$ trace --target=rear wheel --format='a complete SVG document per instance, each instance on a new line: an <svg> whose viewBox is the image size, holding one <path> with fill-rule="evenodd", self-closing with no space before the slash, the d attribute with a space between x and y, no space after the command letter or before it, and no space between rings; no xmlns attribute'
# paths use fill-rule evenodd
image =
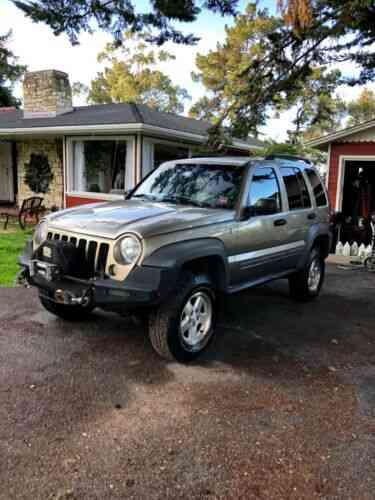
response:
<svg viewBox="0 0 375 500"><path fill-rule="evenodd" d="M41 294L39 296L40 302L45 309L56 316L66 320L73 321L78 321L87 319L91 314L94 308L91 306L85 307L78 305L72 305L58 304L47 298Z"/></svg>
<svg viewBox="0 0 375 500"><path fill-rule="evenodd" d="M324 281L325 273L325 263L318 248L314 247L311 252L306 264L305 268L289 277L289 284L291 296L297 300L304 301L308 301L312 300L318 296Z"/></svg>
<svg viewBox="0 0 375 500"><path fill-rule="evenodd" d="M204 351L212 339L214 333L216 314L216 295L212 282L207 276L184 273L177 289L178 291L175 296L151 313L149 321L149 334L152 345L158 354L167 359L174 359L181 362L188 362L194 359Z"/></svg>

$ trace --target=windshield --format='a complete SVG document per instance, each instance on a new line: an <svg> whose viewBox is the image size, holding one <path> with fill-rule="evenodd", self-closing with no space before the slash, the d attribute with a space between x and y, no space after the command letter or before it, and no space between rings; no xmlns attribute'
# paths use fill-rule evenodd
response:
<svg viewBox="0 0 375 500"><path fill-rule="evenodd" d="M130 198L143 198L154 201L162 201L181 204L189 204L203 207L233 209L238 198L244 171L244 166L205 164L175 164L167 163L158 168L136 189Z"/></svg>

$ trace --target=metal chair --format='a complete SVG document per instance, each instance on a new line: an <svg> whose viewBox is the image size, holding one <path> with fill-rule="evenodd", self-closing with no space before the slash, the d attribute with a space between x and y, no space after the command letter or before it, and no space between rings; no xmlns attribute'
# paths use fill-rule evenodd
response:
<svg viewBox="0 0 375 500"><path fill-rule="evenodd" d="M0 217L5 217L4 230L8 228L9 219L12 218L18 219L19 224L21 229L25 229L26 222L29 217L35 218L37 223L39 222L39 218L41 214L46 210L42 205L44 199L40 197L29 197L31 198L24 199L22 203L21 208L4 208L0 213Z"/></svg>

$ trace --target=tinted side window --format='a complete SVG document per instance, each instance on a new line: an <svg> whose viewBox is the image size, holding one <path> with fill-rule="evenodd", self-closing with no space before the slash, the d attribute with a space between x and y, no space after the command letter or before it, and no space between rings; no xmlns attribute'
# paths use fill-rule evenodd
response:
<svg viewBox="0 0 375 500"><path fill-rule="evenodd" d="M306 170L307 175L312 187L314 194L317 206L324 206L328 204L328 203L324 189L322 184L318 176L314 170L310 169L306 169L305 172Z"/></svg>
<svg viewBox="0 0 375 500"><path fill-rule="evenodd" d="M295 170L300 187L301 191L302 200L304 208L308 208L312 207L310 197L304 176L300 170L296 168Z"/></svg>
<svg viewBox="0 0 375 500"><path fill-rule="evenodd" d="M305 184L306 197L303 193L303 189L304 181L301 173L298 169L291 167L281 167L280 171L283 177L287 193L289 205L289 210L296 210L304 208L307 206L310 206L310 202L306 188ZM301 180L298 176L302 177L303 184L301 184ZM306 206L305 203L309 203Z"/></svg>
<svg viewBox="0 0 375 500"><path fill-rule="evenodd" d="M258 167L255 171L252 180L249 196L249 200L250 210L252 215L267 215L277 213L281 211L281 201L280 190L277 178L273 168L263 167Z"/></svg>

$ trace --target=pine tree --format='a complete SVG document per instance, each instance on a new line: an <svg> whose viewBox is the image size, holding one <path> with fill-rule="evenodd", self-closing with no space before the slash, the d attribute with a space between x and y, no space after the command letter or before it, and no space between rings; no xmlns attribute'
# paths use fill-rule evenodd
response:
<svg viewBox="0 0 375 500"><path fill-rule="evenodd" d="M11 38L12 32L10 31L4 35L0 35L0 107L16 106L17 108L20 104L20 101L13 96L13 85L21 76L25 70L25 66L20 65L17 63L17 59L8 47L9 42Z"/></svg>
<svg viewBox="0 0 375 500"><path fill-rule="evenodd" d="M169 52L152 47L147 43L148 33L136 34L129 32L124 35L126 42L125 47L117 47L112 44L107 45L106 49L98 55L98 62L107 64L105 68L92 81L88 91L88 102L98 104L119 102L142 103L161 111L179 113L184 112L184 102L191 98L185 88L173 84L169 77L159 69L159 64L167 61L174 60L175 56Z"/></svg>
<svg viewBox="0 0 375 500"><path fill-rule="evenodd" d="M55 35L66 33L73 44L78 43L79 34L83 31L93 33L93 25L98 26L101 30L112 33L116 42L121 43L123 33L129 30L135 33L143 32L147 28L153 32L149 39L160 46L167 41L172 41L176 43L193 44L197 42L198 38L192 34L186 34L174 27L174 22L190 23L196 20L203 9L223 15L235 15L238 0L206 0L202 2L198 0L150 0L150 9L144 13L137 10L136 0L112 0L108 1L88 0L13 0L13 3L35 22L43 22L51 27Z"/></svg>
<svg viewBox="0 0 375 500"><path fill-rule="evenodd" d="M300 44L290 45L295 36L280 17L271 15L265 9L259 10L256 4L249 4L244 14L238 16L234 25L226 30L226 40L206 55L197 54L196 63L198 70L192 77L207 88L207 94L191 107L190 114L195 117L209 119L217 129L222 125L235 136L245 137L250 134L257 135L260 127L265 125L269 118L283 111L293 109L295 113L294 126L289 132L291 142L299 142L304 134L311 129L325 131L336 125L343 105L340 99L334 97L334 92L342 74L336 70L328 71L326 67L315 64L306 65L297 63L303 49Z"/></svg>
<svg viewBox="0 0 375 500"><path fill-rule="evenodd" d="M371 120L375 120L375 92L367 88L364 88L358 98L351 101L347 104L347 112L349 116L348 126L358 125L357 124Z"/></svg>

